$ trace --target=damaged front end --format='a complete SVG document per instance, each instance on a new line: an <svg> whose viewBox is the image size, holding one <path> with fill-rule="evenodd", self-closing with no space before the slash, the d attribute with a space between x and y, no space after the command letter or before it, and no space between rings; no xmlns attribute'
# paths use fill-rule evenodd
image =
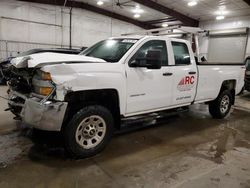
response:
<svg viewBox="0 0 250 188"><path fill-rule="evenodd" d="M5 77L7 81L9 87L8 91L9 99L8 105L9 103L9 110L16 116L15 119L21 119L20 114L25 102L25 100L32 91L32 78L35 73L35 69L30 69L26 68L18 69L14 66L10 66L7 71L6 69L5 71L8 76L9 77Z"/></svg>
<svg viewBox="0 0 250 188"><path fill-rule="evenodd" d="M53 82L49 72L47 73L40 70L40 68L18 68L15 66L11 65L8 70L9 77L7 81L9 88L8 92L9 98L8 104L10 108L6 109L9 110L15 115L15 119L22 120L27 126L43 130L54 131L60 131L63 121L65 113L67 106L66 102L57 101L55 98L56 94L56 86Z"/></svg>

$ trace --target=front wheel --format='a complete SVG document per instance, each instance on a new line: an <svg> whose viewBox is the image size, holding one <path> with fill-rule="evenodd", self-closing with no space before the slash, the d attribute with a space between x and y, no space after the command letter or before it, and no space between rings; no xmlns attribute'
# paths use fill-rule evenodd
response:
<svg viewBox="0 0 250 188"><path fill-rule="evenodd" d="M88 106L84 108L75 114L69 124L65 127L64 131L64 135L65 147L67 151L72 157L79 158L84 158L93 156L102 151L109 141L113 133L113 119L112 115L109 110L104 107L96 105Z"/></svg>
<svg viewBox="0 0 250 188"><path fill-rule="evenodd" d="M219 96L218 96L216 100L215 100L209 104L209 111L213 118L219 119L223 119L224 117L228 115L231 109L232 103L232 95L230 91L226 90L222 92L221 92Z"/></svg>

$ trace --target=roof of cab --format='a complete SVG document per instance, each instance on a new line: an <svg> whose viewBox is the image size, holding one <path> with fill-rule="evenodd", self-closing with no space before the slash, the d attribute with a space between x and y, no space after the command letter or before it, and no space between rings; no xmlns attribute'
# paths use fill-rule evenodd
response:
<svg viewBox="0 0 250 188"><path fill-rule="evenodd" d="M115 37L111 37L108 39L138 39L138 40L143 38L146 36L138 35L131 35L127 36L123 36Z"/></svg>
<svg viewBox="0 0 250 188"><path fill-rule="evenodd" d="M155 35L130 35L126 36L112 37L108 38L110 39L129 39L140 40L142 39L153 38L151 39L155 38L160 39L158 38L164 39L168 39L170 38L176 40L180 42L186 42L187 40L179 38L176 38L170 37L166 35L157 36Z"/></svg>

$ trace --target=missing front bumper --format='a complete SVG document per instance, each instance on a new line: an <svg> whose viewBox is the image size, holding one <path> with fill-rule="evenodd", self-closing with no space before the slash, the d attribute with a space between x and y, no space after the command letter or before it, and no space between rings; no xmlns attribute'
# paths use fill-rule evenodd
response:
<svg viewBox="0 0 250 188"><path fill-rule="evenodd" d="M16 108L20 108L20 112L16 112L16 114L14 113L17 117L20 117L23 122L29 127L30 127L42 130L51 131L60 131L61 129L64 118L68 103L66 102L59 102L51 101L46 98L41 98L33 95L29 96L24 95L17 92L11 91L10 90L9 97L9 105L12 109ZM22 103L17 102L14 100L12 100L16 98L23 99Z"/></svg>
<svg viewBox="0 0 250 188"><path fill-rule="evenodd" d="M22 118L23 122L27 124L30 127L42 130L51 131L60 131L61 129L64 117L67 107L68 104L65 102L55 102L47 101L43 103L40 102L40 99L33 97L35 98L32 98L26 99L25 103L20 115Z"/></svg>

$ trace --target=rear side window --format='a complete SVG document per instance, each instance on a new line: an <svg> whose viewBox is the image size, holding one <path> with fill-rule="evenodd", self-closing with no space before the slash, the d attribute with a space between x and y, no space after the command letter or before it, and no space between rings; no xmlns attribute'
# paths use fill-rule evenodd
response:
<svg viewBox="0 0 250 188"><path fill-rule="evenodd" d="M187 65L191 64L190 60L190 56L188 48L186 44L181 42L172 42L173 49L175 61L175 65Z"/></svg>

